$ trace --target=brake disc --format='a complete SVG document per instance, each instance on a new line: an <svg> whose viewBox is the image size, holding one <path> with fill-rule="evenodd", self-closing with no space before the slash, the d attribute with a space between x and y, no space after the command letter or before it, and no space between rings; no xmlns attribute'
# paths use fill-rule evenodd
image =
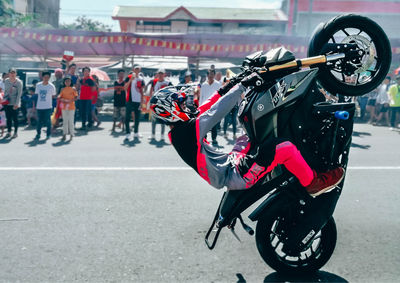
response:
<svg viewBox="0 0 400 283"><path fill-rule="evenodd" d="M359 48L365 52L365 54L361 60L361 66L356 69L355 73L361 73L367 71L372 64L373 64L375 55L376 55L376 51L373 44L372 43L369 39L363 36L359 35L349 35L343 39L341 43L356 43Z"/></svg>

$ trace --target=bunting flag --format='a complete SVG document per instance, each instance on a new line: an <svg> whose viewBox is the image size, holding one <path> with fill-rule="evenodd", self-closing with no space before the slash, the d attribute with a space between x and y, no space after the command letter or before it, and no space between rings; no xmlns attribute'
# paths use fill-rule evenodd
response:
<svg viewBox="0 0 400 283"><path fill-rule="evenodd" d="M156 47L184 51L188 51L198 53L248 53L277 47L280 44L224 44L211 44L199 43L181 42L173 40L151 39L151 38L128 36L99 36L65 35L55 33L53 34L48 32L34 32L22 30L18 31L15 29L0 29L0 38L11 38L20 37L27 39L60 43L79 44L91 44L95 45L100 44L110 44L125 43L149 47ZM305 50L305 46L297 46L293 48L301 51ZM293 46L288 46L290 50ZM396 47L396 52L400 53Z"/></svg>
<svg viewBox="0 0 400 283"><path fill-rule="evenodd" d="M160 48L172 51L184 52L185 54L200 55L210 55L225 56L232 53L239 54L238 56L242 56L257 51L266 51L283 45L280 43L244 43L246 44L228 42L225 44L210 44L199 42L190 42L180 39L168 39L143 37L132 35L108 35L101 33L97 36L76 35L60 34L60 31L39 31L35 32L28 30L22 30L11 28L0 28L0 40L13 39L21 38L27 40L47 41L57 43L64 43L77 45L81 44L102 45L119 44L126 43L127 45L140 46L143 48ZM296 44L285 44L286 49L296 52L305 53L307 49L306 45ZM400 47L394 46L392 48L393 54L400 54Z"/></svg>

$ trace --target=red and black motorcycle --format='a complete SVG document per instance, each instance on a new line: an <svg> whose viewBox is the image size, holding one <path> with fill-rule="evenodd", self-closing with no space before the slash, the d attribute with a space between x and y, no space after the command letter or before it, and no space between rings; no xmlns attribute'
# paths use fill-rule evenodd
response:
<svg viewBox="0 0 400 283"><path fill-rule="evenodd" d="M376 88L383 80L387 74L391 63L391 47L386 35L379 25L370 19L357 15L349 14L336 17L318 26L311 39L308 51L309 58L296 59L292 53L283 48L274 49L264 54L260 51L245 58L243 66L244 71L235 78L237 81L256 70L265 80L261 85L248 90L239 107L239 119L253 144L261 144L270 137L284 137L295 144L309 165L314 169L321 172L340 166L346 169L348 160L354 121L355 103L346 101L343 97L362 95ZM207 246L212 250L215 246L221 229L227 226L233 233L237 222L252 236L255 231L244 222L241 214L253 204L264 197L260 205L249 214L250 220L257 222L255 232L256 243L260 255L269 266L278 271L287 272L308 272L320 269L330 258L335 248L337 233L333 213L343 187L344 180L334 189L315 198L311 197L299 183L296 178L283 167L278 166L249 190L225 192L223 196L212 224L205 238ZM321 87L340 98L338 102L326 102L326 97L320 92Z"/></svg>

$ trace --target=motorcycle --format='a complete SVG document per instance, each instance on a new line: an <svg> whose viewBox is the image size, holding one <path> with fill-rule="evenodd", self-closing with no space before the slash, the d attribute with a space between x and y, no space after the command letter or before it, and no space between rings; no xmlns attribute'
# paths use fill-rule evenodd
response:
<svg viewBox="0 0 400 283"><path fill-rule="evenodd" d="M238 82L246 76L256 71L265 80L253 88L248 90L240 104L238 117L253 145L254 150L270 137L284 137L296 145L309 165L319 173L340 166L346 169L348 160L354 121L355 104L345 98L362 95L376 88L383 80L387 74L391 63L391 48L388 38L380 26L370 19L359 15L348 14L338 16L325 23L321 23L314 32L309 43L308 58L297 60L291 52L281 47L265 53L257 52L246 57L243 63L243 72L233 78ZM236 237L235 228L238 221L249 235L254 235L258 251L265 262L276 271L295 273L316 271L326 264L333 253L336 245L337 233L335 222L332 215L343 188L344 180L337 186L328 192L312 198L299 183L295 177L282 166L278 166L260 180L250 190L230 191L224 192L211 226L205 236L206 245L211 251L215 246L221 231L225 226L232 231ZM256 222L255 230L245 223L241 214L260 199L260 203L248 216L251 221ZM325 96L320 92L321 88L338 97L338 102L327 102Z"/></svg>

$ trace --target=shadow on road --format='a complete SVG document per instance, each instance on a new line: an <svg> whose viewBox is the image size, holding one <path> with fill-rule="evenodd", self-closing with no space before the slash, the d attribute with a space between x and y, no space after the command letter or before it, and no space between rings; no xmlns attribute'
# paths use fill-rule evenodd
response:
<svg viewBox="0 0 400 283"><path fill-rule="evenodd" d="M363 132L353 131L353 134L352 135L356 137L371 136L371 133L367 132Z"/></svg>
<svg viewBox="0 0 400 283"><path fill-rule="evenodd" d="M367 132L360 132L354 131L352 135L354 137L358 137L362 138L366 136L371 136L371 133ZM356 148L365 149L367 150L372 146L368 145L363 145L352 142L351 147Z"/></svg>
<svg viewBox="0 0 400 283"><path fill-rule="evenodd" d="M138 139L140 138L135 138L132 140L124 139L122 144L120 145L127 147L133 147L137 145L135 144L139 144L142 142Z"/></svg>
<svg viewBox="0 0 400 283"><path fill-rule="evenodd" d="M61 140L55 143L53 143L51 144L55 147L59 147L61 146L70 144L71 142L72 141L68 140L63 141Z"/></svg>
<svg viewBox="0 0 400 283"><path fill-rule="evenodd" d="M0 139L0 144L6 144L10 143L12 139L11 138L7 138L3 137L4 138Z"/></svg>
<svg viewBox="0 0 400 283"><path fill-rule="evenodd" d="M356 148L365 149L367 150L372 146L368 145L362 145L354 143L353 144L352 142L351 147Z"/></svg>
<svg viewBox="0 0 400 283"><path fill-rule="evenodd" d="M34 139L30 141L25 143L27 145L30 147L35 147L33 146L41 145L46 143L48 139L44 139L38 140L34 138Z"/></svg>
<svg viewBox="0 0 400 283"><path fill-rule="evenodd" d="M154 145L158 148L161 148L165 146L169 146L170 144L167 143L163 140L158 141L153 139L153 140L150 141L149 144Z"/></svg>
<svg viewBox="0 0 400 283"><path fill-rule="evenodd" d="M348 282L347 280L335 274L323 271L318 271L316 272L311 274L297 275L292 275L280 273L276 272L272 273L265 277L264 282ZM246 282L244 281L237 281L240 282Z"/></svg>
<svg viewBox="0 0 400 283"><path fill-rule="evenodd" d="M122 131L117 131L119 132L115 131L110 131L110 136L115 137L113 138L117 138L121 136L125 135L125 131L124 130Z"/></svg>

